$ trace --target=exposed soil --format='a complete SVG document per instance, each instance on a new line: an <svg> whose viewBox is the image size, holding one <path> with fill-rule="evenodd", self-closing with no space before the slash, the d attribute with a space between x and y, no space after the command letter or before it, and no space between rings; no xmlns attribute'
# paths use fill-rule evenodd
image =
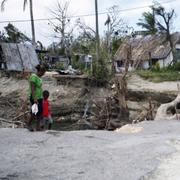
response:
<svg viewBox="0 0 180 180"><path fill-rule="evenodd" d="M155 83L144 79L134 73L132 73L129 78L128 83L128 89L131 89L135 91L135 90L140 91L158 92L163 93L169 93L173 94L175 93L176 95L177 91L177 84L180 83L180 81L168 81L159 83Z"/></svg>
<svg viewBox="0 0 180 180"><path fill-rule="evenodd" d="M89 124L93 117L91 113L93 110L93 103L98 103L102 104L108 96L109 98L114 94L110 87L103 88L103 87L88 86L83 83L81 79L78 80L66 79L66 81L62 80L58 81L52 77L52 73L47 73L43 78L43 88L50 92L50 100L52 116L55 121L53 129L67 130L78 129L89 129L94 127ZM130 112L130 121L132 122L143 110L148 108L148 98L151 97L151 98L156 110L158 106L162 103L170 102L176 96L177 90L177 82L154 83L146 81L133 74L129 77L128 84L128 105ZM27 115L20 116L21 120L26 121L28 117L27 111L29 110L28 93L28 81L25 79L21 79L10 77L4 77L0 76L0 118L8 119L12 119L24 113ZM124 122L121 124L124 125Z"/></svg>

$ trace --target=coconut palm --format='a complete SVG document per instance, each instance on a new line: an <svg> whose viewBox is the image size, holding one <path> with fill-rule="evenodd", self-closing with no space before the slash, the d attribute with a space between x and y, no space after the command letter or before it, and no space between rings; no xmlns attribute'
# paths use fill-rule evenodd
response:
<svg viewBox="0 0 180 180"><path fill-rule="evenodd" d="M155 20L155 18L154 13L148 12L144 12L142 15L143 18L138 20L141 21L137 23L137 25L142 27L143 29L147 30L147 34L155 34L157 31Z"/></svg>
<svg viewBox="0 0 180 180"><path fill-rule="evenodd" d="M35 30L34 26L33 11L33 4L32 0L29 0L29 4L30 12L31 23L32 37L32 43L35 44ZM4 6L7 0L2 0L1 5L1 11L5 10L4 9ZM28 0L24 0L23 7L23 9L24 11L28 2Z"/></svg>

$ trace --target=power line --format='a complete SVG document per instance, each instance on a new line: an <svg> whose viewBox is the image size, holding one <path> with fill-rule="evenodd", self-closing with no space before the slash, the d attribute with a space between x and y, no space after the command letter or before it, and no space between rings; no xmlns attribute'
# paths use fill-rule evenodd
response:
<svg viewBox="0 0 180 180"><path fill-rule="evenodd" d="M0 21L0 24L6 23L10 23L11 21L11 23L15 22L18 23L22 23L32 21L29 19L25 19L23 20L10 20ZM124 9L119 10L118 12L123 12L135 10L140 9L146 8L152 6L152 3L151 5L141 6L132 8ZM89 14L86 14L74 16L72 16L66 17L69 19L75 18L86 17L95 16L95 14L93 13ZM34 21L47 21L54 20L58 20L58 18L37 18L39 19L34 19ZM168 0L170 1L162 2L160 3L162 4L166 4L171 3L175 1L178 1L176 0ZM107 12L102 12L98 13L98 15L102 15L110 13L106 11Z"/></svg>

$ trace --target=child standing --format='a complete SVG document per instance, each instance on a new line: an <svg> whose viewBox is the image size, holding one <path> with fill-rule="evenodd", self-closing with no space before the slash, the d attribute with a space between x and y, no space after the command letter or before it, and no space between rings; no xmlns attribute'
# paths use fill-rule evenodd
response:
<svg viewBox="0 0 180 180"><path fill-rule="evenodd" d="M49 91L45 90L43 92L43 128L47 123L48 125L48 129L49 131L52 127L53 120L49 111L49 103L48 99L49 95Z"/></svg>

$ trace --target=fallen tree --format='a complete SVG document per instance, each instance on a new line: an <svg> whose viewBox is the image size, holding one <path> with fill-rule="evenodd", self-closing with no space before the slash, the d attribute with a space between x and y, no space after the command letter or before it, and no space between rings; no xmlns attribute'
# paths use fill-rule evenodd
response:
<svg viewBox="0 0 180 180"><path fill-rule="evenodd" d="M166 120L177 119L177 112L176 107L177 103L180 103L180 88L179 84L177 84L178 92L178 94L176 98L171 102L165 104L161 104L161 105L157 110L156 117L155 115L155 120Z"/></svg>

